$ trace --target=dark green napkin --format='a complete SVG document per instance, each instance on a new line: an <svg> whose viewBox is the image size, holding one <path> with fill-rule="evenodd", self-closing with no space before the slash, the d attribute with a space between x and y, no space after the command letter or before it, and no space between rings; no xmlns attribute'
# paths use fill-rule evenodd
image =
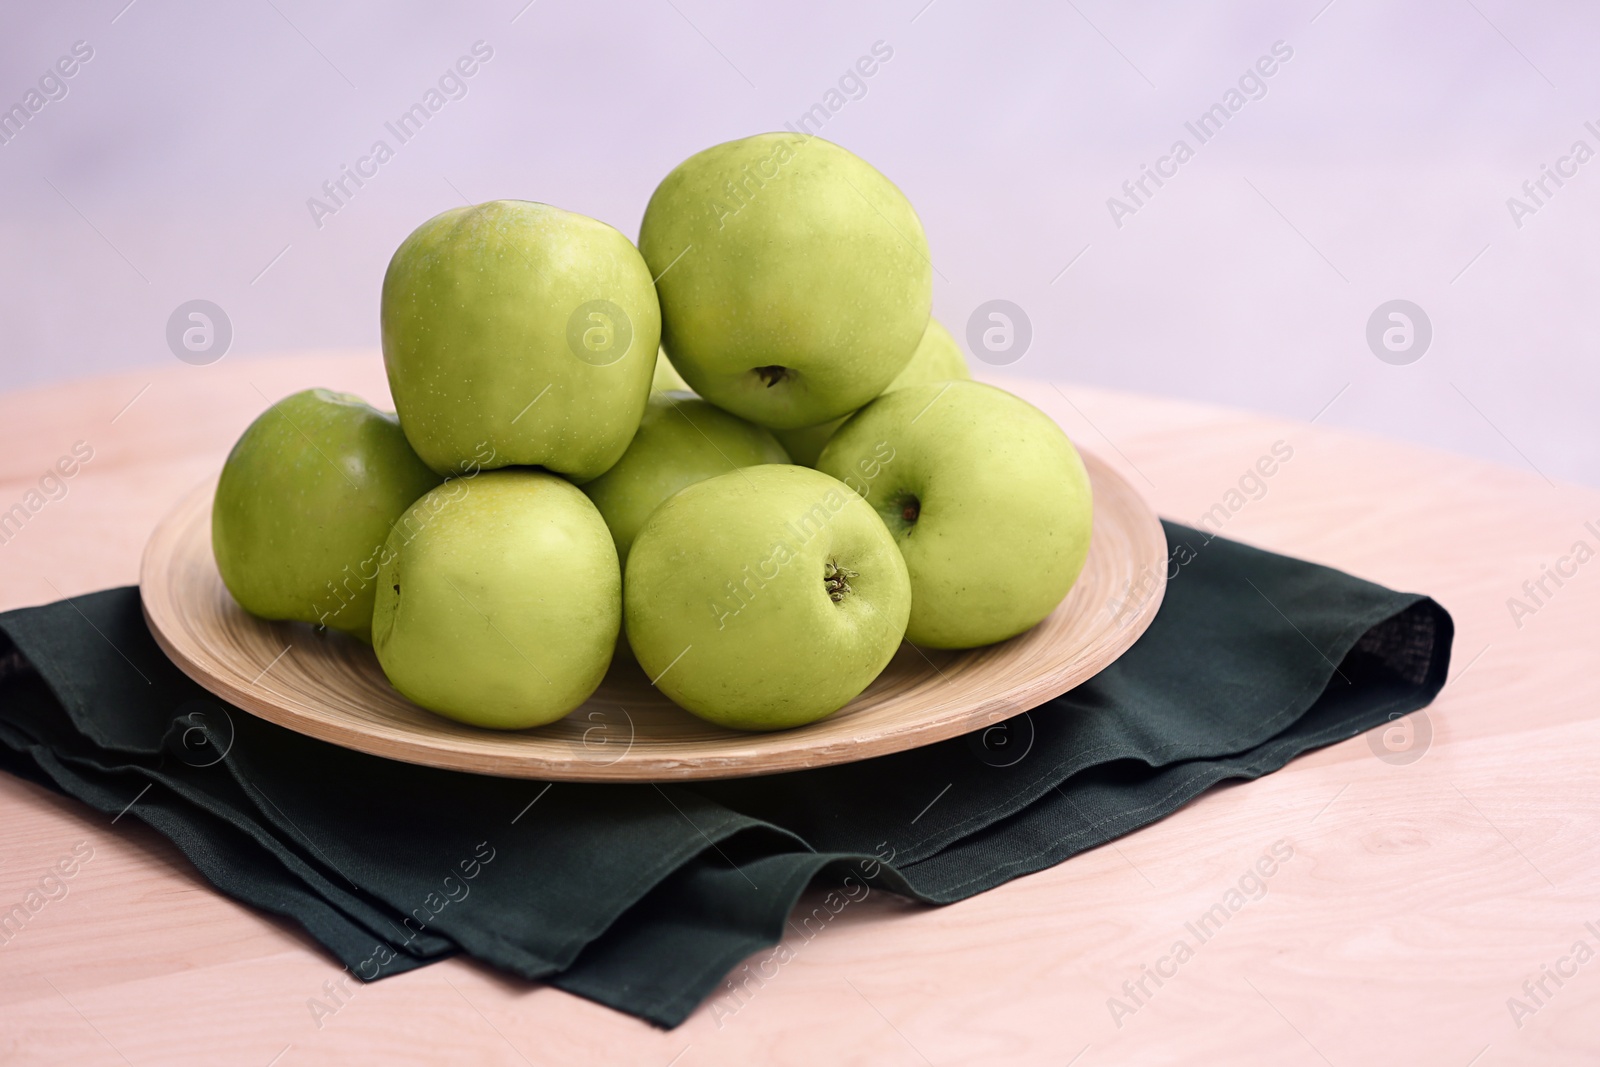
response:
<svg viewBox="0 0 1600 1067"><path fill-rule="evenodd" d="M930 903L950 903L1044 867L1167 815L1219 780L1258 778L1307 750L1343 739L1428 704L1445 682L1452 632L1450 616L1429 598L1387 590L1345 574L1169 524L1169 589L1156 621L1128 653L1087 684L1002 725L926 748L849 765L763 778L682 785L588 785L489 778L389 762L299 736L220 703L179 673L148 635L135 588L117 589L0 616L0 765L79 798L110 817L141 819L170 838L222 892L299 923L358 977L372 980L462 951L515 975L542 980L668 1027L681 1022L741 960L785 937L806 939L852 901L884 889ZM817 911L790 921L797 896L819 877L832 887Z"/></svg>

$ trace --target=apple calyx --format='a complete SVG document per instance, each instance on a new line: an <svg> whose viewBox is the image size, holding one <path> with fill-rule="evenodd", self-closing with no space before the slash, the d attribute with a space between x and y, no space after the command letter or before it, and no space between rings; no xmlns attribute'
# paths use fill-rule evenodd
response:
<svg viewBox="0 0 1600 1067"><path fill-rule="evenodd" d="M830 560L825 563L824 574L824 587L833 603L840 603L852 590L849 584L849 579L859 577L859 573L838 566L834 561Z"/></svg>
<svg viewBox="0 0 1600 1067"><path fill-rule="evenodd" d="M753 372L759 376L767 388L772 388L789 378L790 372L787 367L780 365L769 365L753 368Z"/></svg>
<svg viewBox="0 0 1600 1067"><path fill-rule="evenodd" d="M921 513L921 502L919 497L912 493L903 491L891 494L879 505L879 513L883 521L897 539L909 536L917 526Z"/></svg>

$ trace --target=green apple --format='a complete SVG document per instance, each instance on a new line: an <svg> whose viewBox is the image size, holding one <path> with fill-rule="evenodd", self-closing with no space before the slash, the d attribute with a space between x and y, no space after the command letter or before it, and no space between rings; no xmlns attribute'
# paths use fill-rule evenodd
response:
<svg viewBox="0 0 1600 1067"><path fill-rule="evenodd" d="M562 478L536 470L499 470L450 480L419 499L400 520L386 543L373 615L372 638L379 662L394 687L420 706L464 723L498 729L520 729L556 721L584 702L597 689L610 663L620 625L621 591L618 559L602 517L583 493Z"/></svg>
<svg viewBox="0 0 1600 1067"><path fill-rule="evenodd" d="M673 367L663 351L658 351L651 387L652 392L669 391L692 392L686 383Z"/></svg>
<svg viewBox="0 0 1600 1067"><path fill-rule="evenodd" d="M902 639L912 600L906 566L888 532L871 508L844 484L810 469L787 464L739 469L686 487L655 510L634 540L625 569L624 603L627 637L639 662L655 685L680 706L713 723L737 729L772 730L807 724L833 713L866 688L890 660Z"/></svg>
<svg viewBox="0 0 1600 1067"><path fill-rule="evenodd" d="M1091 487L1080 456L1053 419L1024 401L991 386L967 380L918 385L883 395L856 414L827 442L816 469L850 482L876 510L902 551L910 575L913 597L907 640L928 647L956 649L991 644L1025 631L1050 614L1076 581L1088 553L1092 521Z"/></svg>
<svg viewBox="0 0 1600 1067"><path fill-rule="evenodd" d="M927 328L911 360L884 391L889 392L903 387L930 382L970 378L971 374L960 346L941 323L930 318ZM773 432L796 463L814 467L826 442L846 419L842 418L815 426Z"/></svg>
<svg viewBox="0 0 1600 1067"><path fill-rule="evenodd" d="M959 344L944 326L935 319L931 318L910 362L888 386L885 392L923 383L961 379L970 379L971 375L965 356Z"/></svg>
<svg viewBox="0 0 1600 1067"><path fill-rule="evenodd" d="M659 346L660 312L648 267L628 238L603 222L538 203L504 200L446 211L418 227L396 250L383 281L381 308L382 345L389 381L405 434L420 457L439 473L458 473L485 445L495 456L494 466L537 465L579 481L602 474L624 452L643 414Z"/></svg>
<svg viewBox="0 0 1600 1067"><path fill-rule="evenodd" d="M921 223L900 189L862 159L820 138L773 132L722 144L694 155L674 169L654 191L642 221L639 246L658 288L663 318L663 345L674 366L697 394L753 422L778 429L811 426L847 414L879 394L906 365L923 334L930 313L932 268Z"/></svg>
<svg viewBox="0 0 1600 1067"><path fill-rule="evenodd" d="M246 429L227 457L215 493L212 514L212 548L223 583L243 609L266 619L301 621L331 627L368 641L379 555L394 523L416 499L441 481L412 451L394 414L380 411L349 394L311 388L274 403Z"/></svg>
<svg viewBox="0 0 1600 1067"><path fill-rule="evenodd" d="M625 560L637 532L657 506L684 487L735 469L754 465L788 463L789 457L770 432L728 413L699 398L680 393L653 393L634 439L623 456L609 471L581 487L600 511L613 536L620 559Z"/></svg>

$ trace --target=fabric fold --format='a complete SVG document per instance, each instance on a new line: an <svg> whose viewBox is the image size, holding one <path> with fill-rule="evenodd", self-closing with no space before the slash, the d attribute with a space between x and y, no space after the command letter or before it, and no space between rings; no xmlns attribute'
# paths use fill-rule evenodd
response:
<svg viewBox="0 0 1600 1067"><path fill-rule="evenodd" d="M1122 658L1076 689L1015 718L962 738L852 764L760 778L669 785L550 783L488 777L403 764L335 747L264 722L207 694L166 659L144 625L137 589L123 588L0 615L0 766L122 818L139 818L164 835L223 893L298 923L359 978L375 979L462 952L524 979L538 979L664 1026L676 1025L708 997L763 979L739 963L764 949L802 944L815 917L790 918L806 887L821 882L826 913L876 891L947 905L1069 858L1170 814L1218 782L1270 774L1301 753L1387 723L1430 702L1445 682L1453 631L1449 613L1425 596L1395 592L1343 573L1167 523L1171 558L1164 604L1149 629Z"/></svg>

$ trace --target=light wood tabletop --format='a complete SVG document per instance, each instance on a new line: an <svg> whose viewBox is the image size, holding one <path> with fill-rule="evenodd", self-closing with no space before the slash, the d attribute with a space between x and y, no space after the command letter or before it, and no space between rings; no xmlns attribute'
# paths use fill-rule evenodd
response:
<svg viewBox="0 0 1600 1067"><path fill-rule="evenodd" d="M1316 752L1257 782L1216 788L1169 818L1102 848L948 908L923 908L875 891L793 949L775 975L738 997L724 990L671 1033L547 987L515 981L459 958L329 998L343 970L297 929L221 897L137 817L111 817L0 774L0 911L21 900L62 859L78 856L66 895L51 901L0 949L0 1062L76 1064L634 1064L1216 1064L1591 1064L1600 1060L1600 567L1600 492L1548 483L1541 475L1326 428L1198 405L1017 379L1001 382L1056 417L1074 438L1119 468L1165 516L1327 564L1441 601L1458 624L1451 680L1435 705L1392 728ZM166 368L0 396L0 513L25 500L59 459L78 450L77 472L0 545L0 609L134 583L147 534L180 496L215 472L235 437L271 400L315 384L388 400L376 352L330 352ZM1192 923L1276 849L1279 857L1260 893L1180 962L1170 953ZM1249 476L1275 445L1293 452L1267 479Z"/></svg>

